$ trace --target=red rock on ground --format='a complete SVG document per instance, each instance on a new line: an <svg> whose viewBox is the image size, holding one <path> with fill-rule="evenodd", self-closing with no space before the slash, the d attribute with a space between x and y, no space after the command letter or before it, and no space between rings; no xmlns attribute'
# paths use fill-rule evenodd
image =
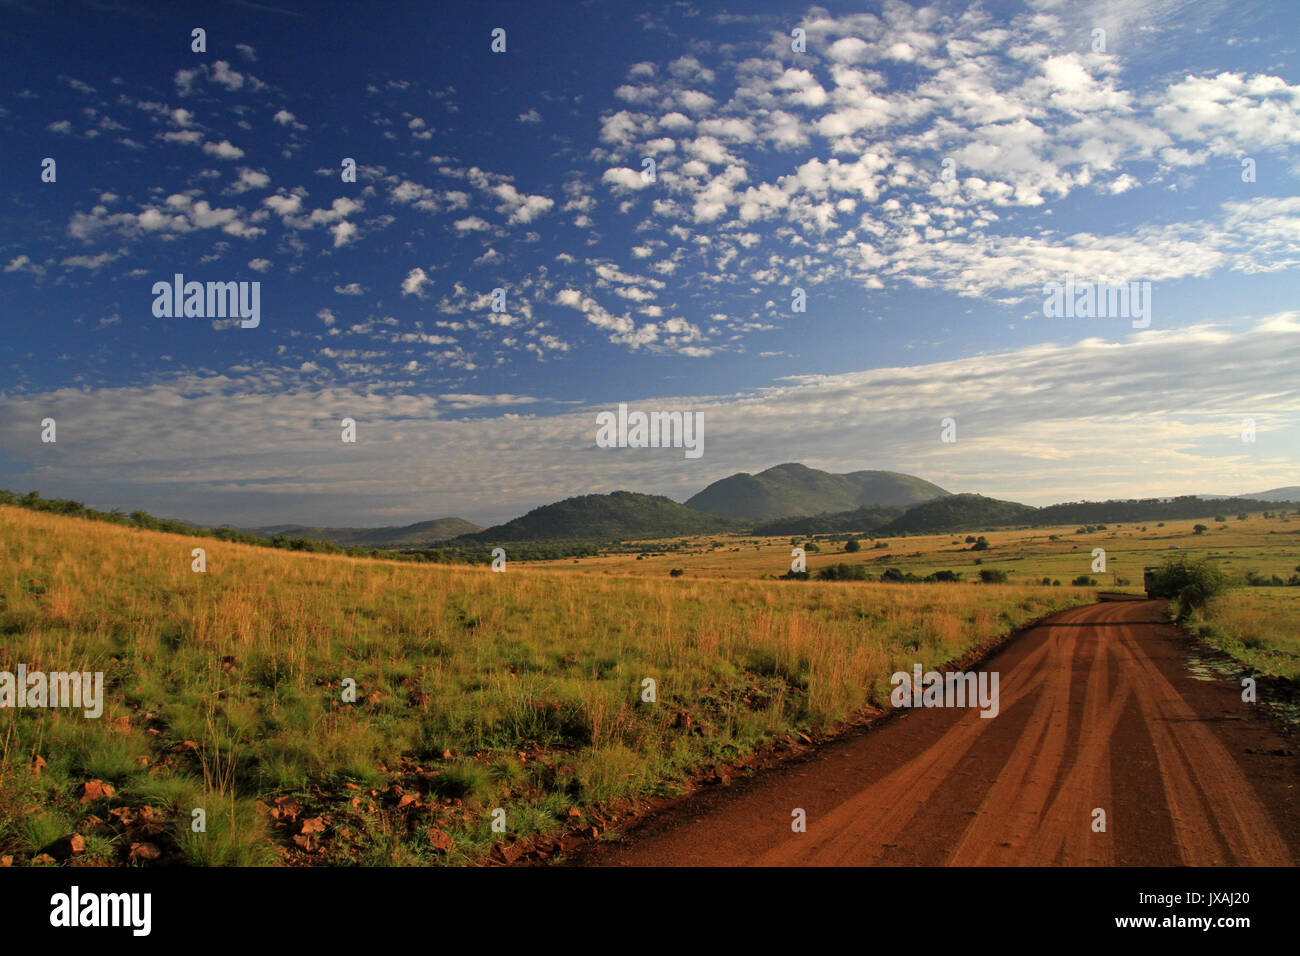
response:
<svg viewBox="0 0 1300 956"><path fill-rule="evenodd" d="M49 854L58 860L64 860L81 853L85 853L85 840L80 834L72 834L59 838L46 848Z"/></svg>
<svg viewBox="0 0 1300 956"><path fill-rule="evenodd" d="M499 861L509 864L513 863L523 856L527 849L527 845L521 842L515 843L499 843L494 846L493 852L496 854Z"/></svg>
<svg viewBox="0 0 1300 956"><path fill-rule="evenodd" d="M111 798L115 791L111 785L99 780L92 780L84 783L81 799L81 803L87 803L95 800Z"/></svg>
<svg viewBox="0 0 1300 956"><path fill-rule="evenodd" d="M143 842L130 844L129 859L134 862L150 862L155 861L160 858L161 854L160 850L152 843Z"/></svg>

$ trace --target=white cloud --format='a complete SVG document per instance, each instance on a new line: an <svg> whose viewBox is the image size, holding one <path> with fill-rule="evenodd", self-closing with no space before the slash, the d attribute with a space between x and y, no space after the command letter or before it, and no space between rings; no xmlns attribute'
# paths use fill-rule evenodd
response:
<svg viewBox="0 0 1300 956"><path fill-rule="evenodd" d="M423 297L425 287L432 284L432 280L427 275L422 268L417 267L410 270L401 285L402 296L413 295Z"/></svg>

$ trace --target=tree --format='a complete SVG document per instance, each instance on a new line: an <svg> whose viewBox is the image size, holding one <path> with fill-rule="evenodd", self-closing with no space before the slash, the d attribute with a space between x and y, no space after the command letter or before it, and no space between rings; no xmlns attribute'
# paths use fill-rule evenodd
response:
<svg viewBox="0 0 1300 956"><path fill-rule="evenodd" d="M1208 527L1202 524L1196 524L1193 529L1194 533L1199 535L1203 533L1208 530Z"/></svg>
<svg viewBox="0 0 1300 956"><path fill-rule="evenodd" d="M844 550L848 553L855 553L861 551L861 546L859 542L856 538L849 538L845 543Z"/></svg>
<svg viewBox="0 0 1300 956"><path fill-rule="evenodd" d="M1203 608L1210 598L1228 589L1230 583L1228 577L1218 565L1206 559L1193 560L1186 555L1168 557L1163 565L1153 573L1152 582L1147 591L1151 597L1171 599L1177 603L1177 619L1180 624L1186 622L1194 611Z"/></svg>

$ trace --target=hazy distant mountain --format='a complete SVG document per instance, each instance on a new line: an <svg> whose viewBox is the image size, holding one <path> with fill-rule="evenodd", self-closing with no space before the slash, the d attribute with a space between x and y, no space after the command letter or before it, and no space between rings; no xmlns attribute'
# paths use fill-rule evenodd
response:
<svg viewBox="0 0 1300 956"><path fill-rule="evenodd" d="M887 471L861 471L844 474L833 474L795 463L787 463L770 468L758 474L739 473L715 482L687 500L686 506L716 515L764 521L780 518L849 511L865 506L908 506L950 495L943 489L918 477Z"/></svg>
<svg viewBox="0 0 1300 956"><path fill-rule="evenodd" d="M552 540L557 539L608 541L659 537L745 529L746 523L711 515L680 504L665 497L621 491L608 494L573 497L534 509L523 516L465 537L466 540L487 542Z"/></svg>
<svg viewBox="0 0 1300 956"><path fill-rule="evenodd" d="M1233 496L1214 494L1204 494L1197 496L1204 500L1229 500L1234 498L1270 502L1288 502L1295 501L1300 502L1300 486L1287 486L1263 492Z"/></svg>
<svg viewBox="0 0 1300 956"><path fill-rule="evenodd" d="M1257 493L1241 495L1237 497L1253 500L1272 502L1300 502L1300 485L1296 486L1288 486Z"/></svg>
<svg viewBox="0 0 1300 956"><path fill-rule="evenodd" d="M287 524L243 530L266 537L281 535L291 538L303 538L327 541L346 547L398 548L417 547L443 542L456 537L481 530L480 526L456 517L444 517L402 526L391 526L372 528L327 528Z"/></svg>
<svg viewBox="0 0 1300 956"><path fill-rule="evenodd" d="M875 536L904 533L947 532L1019 524L1032 524L1038 519L1039 509L1015 502L991 498L976 494L957 494L913 506L899 517L875 530Z"/></svg>

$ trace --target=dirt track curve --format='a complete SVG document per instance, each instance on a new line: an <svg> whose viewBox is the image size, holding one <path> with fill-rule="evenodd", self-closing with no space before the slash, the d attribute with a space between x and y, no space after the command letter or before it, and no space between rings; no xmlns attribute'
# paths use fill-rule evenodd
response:
<svg viewBox="0 0 1300 956"><path fill-rule="evenodd" d="M730 785L701 792L646 820L619 839L594 845L573 862L588 865L1293 865L1300 857L1300 772L1291 741L1241 697L1241 685L1226 679L1197 679L1186 666L1188 639L1161 619L1161 602L1115 601L1065 611L1022 633L981 666L1000 675L1000 714L988 720L975 709L913 708L857 735L837 740L802 759ZM792 833L793 809L806 810L807 832ZM1106 832L1093 832L1095 808L1106 811Z"/></svg>

